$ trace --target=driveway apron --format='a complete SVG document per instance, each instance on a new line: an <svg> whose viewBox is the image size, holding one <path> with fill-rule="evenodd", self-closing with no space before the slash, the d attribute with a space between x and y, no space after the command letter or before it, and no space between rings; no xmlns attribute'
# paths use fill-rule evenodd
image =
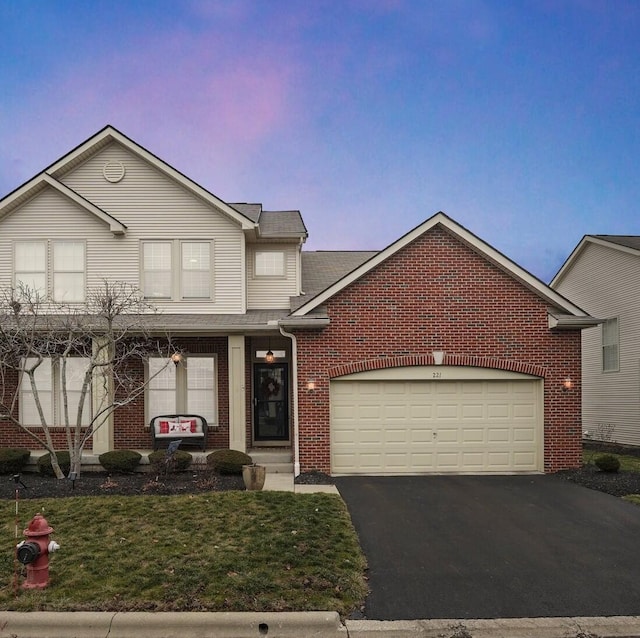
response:
<svg viewBox="0 0 640 638"><path fill-rule="evenodd" d="M436 618L468 619L472 618L640 615L640 507L552 476L458 476L340 477L335 483L346 502L369 564L370 593L365 604L365 618L377 620L406 620Z"/></svg>

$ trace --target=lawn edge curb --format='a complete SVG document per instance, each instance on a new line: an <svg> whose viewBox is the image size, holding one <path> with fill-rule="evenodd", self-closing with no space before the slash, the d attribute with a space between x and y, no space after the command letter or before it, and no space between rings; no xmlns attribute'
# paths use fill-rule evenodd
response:
<svg viewBox="0 0 640 638"><path fill-rule="evenodd" d="M336 612L143 612L0 612L0 638L131 638L134 634L138 638L207 638L213 635L223 635L227 638L240 638L274 635L285 638L298 638L302 636L313 638L346 638L347 631Z"/></svg>

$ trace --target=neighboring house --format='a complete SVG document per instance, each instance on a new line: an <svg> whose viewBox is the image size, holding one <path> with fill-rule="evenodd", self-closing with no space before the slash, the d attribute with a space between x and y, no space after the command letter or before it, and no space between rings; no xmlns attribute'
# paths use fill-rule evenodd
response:
<svg viewBox="0 0 640 638"><path fill-rule="evenodd" d="M78 304L104 276L137 286L161 312L153 317L158 334L168 331L186 358L152 384L144 399L125 406L92 439L93 454L119 448L150 449L149 419L162 413L187 412L203 415L211 425L207 449L228 446L239 450L288 449L296 472L316 470L338 474L550 472L580 464L580 331L595 324L589 315L444 214L436 214L380 252L303 252L307 231L298 211L267 212L258 204L229 204L221 200L113 128L107 127L0 201L0 286L27 281L54 297ZM0 421L1 445L30 446L31 438L9 423ZM21 407L23 420L30 420L28 388ZM150 374L161 362L152 359L137 374ZM54 433L63 447L64 431Z"/></svg>
<svg viewBox="0 0 640 638"><path fill-rule="evenodd" d="M640 284L640 236L585 235L551 282L551 287L570 298L586 311L602 320L602 324L584 331L582 339L582 410L583 433L584 437L640 446L640 299L637 295Z"/></svg>

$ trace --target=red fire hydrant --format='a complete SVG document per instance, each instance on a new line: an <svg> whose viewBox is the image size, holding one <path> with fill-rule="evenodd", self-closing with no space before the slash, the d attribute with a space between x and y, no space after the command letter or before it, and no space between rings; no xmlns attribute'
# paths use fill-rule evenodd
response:
<svg viewBox="0 0 640 638"><path fill-rule="evenodd" d="M19 561L27 566L27 577L22 587L26 589L45 588L49 581L49 554L59 549L59 544L50 539L50 535L54 530L39 512L33 518L23 533L29 540L20 542L17 547L17 556Z"/></svg>

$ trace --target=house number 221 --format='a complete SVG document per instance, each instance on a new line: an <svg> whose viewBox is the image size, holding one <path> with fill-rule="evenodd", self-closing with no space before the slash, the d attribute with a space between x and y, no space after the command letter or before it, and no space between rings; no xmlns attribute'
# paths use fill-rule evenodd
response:
<svg viewBox="0 0 640 638"><path fill-rule="evenodd" d="M432 378L437 379L443 378L442 377L442 373L440 372L433 372L432 374Z"/></svg>

